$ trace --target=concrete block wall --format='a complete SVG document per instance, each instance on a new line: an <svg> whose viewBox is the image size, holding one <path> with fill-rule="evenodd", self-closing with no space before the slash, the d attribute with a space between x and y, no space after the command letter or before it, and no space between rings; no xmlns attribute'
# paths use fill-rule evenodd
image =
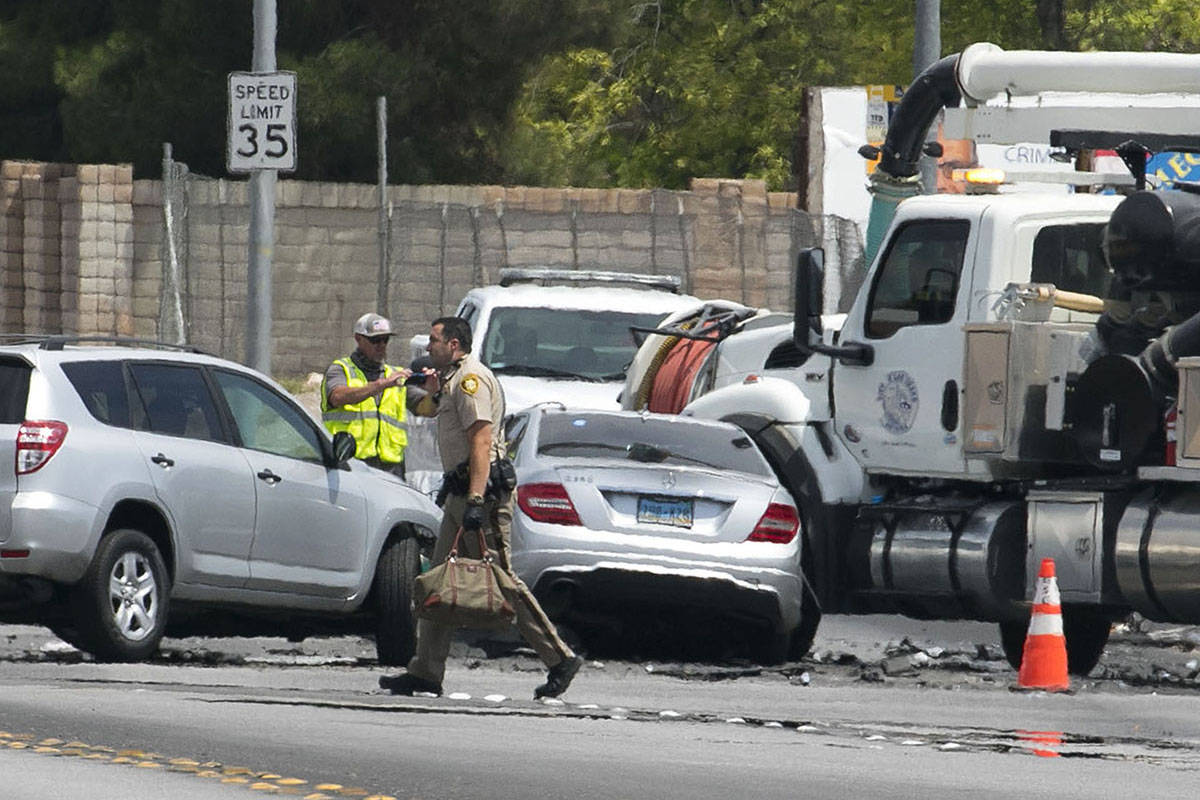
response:
<svg viewBox="0 0 1200 800"><path fill-rule="evenodd" d="M822 243L830 234L855 236L797 209L795 193L768 193L763 182L697 178L689 191L472 186L391 186L387 192L391 215L386 309L377 309L379 232L377 187L365 184L278 181L272 275L272 373L285 378L323 370L329 361L352 348L351 325L364 311L379 310L390 315L402 337L391 349L394 362L408 361L407 337L425 332L431 319L451 312L468 288L496 281L503 266L544 266L663 274L681 277L684 290L706 299L719 297L781 309L790 309L792 272L798 248ZM238 361L245 358L249 210L246 181L186 177L172 214L179 267L177 296L170 292L162 181L135 179L129 166L1 163L0 175L0 331L98 333L162 339L168 317L178 306L188 343Z"/></svg>

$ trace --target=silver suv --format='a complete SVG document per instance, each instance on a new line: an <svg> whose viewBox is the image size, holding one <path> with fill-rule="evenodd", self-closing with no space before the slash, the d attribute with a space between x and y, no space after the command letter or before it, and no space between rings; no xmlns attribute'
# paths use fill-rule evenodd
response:
<svg viewBox="0 0 1200 800"><path fill-rule="evenodd" d="M345 432L332 438L278 385L253 370L206 354L150 347L90 346L81 340L47 337L0 346L0 466L0 501L0 622L36 622L101 660L134 661L152 656L166 632L219 634L269 630L298 638L334 623L339 630L374 630L381 663L404 663L412 651L411 587L440 521L440 511L426 497L394 477L351 459L355 441Z"/></svg>

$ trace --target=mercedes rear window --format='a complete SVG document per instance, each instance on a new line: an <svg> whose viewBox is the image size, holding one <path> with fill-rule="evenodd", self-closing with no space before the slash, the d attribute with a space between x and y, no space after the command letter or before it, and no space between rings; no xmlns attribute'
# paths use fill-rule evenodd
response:
<svg viewBox="0 0 1200 800"><path fill-rule="evenodd" d="M31 371L30 365L19 359L0 359L0 424L18 424L24 423Z"/></svg>
<svg viewBox="0 0 1200 800"><path fill-rule="evenodd" d="M689 423L666 419L581 413L552 414L543 418L538 435L537 451L540 455L569 458L621 459L641 463L706 467L765 476L771 474L769 466L751 440L740 430L730 427Z"/></svg>

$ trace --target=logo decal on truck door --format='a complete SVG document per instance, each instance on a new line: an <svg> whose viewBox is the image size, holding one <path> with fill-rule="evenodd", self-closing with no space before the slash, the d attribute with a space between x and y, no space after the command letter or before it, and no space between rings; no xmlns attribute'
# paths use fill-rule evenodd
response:
<svg viewBox="0 0 1200 800"><path fill-rule="evenodd" d="M906 371L898 370L889 372L884 381L878 386L877 398L882 407L881 426L891 434L905 434L913 427L919 405L919 398L916 382Z"/></svg>

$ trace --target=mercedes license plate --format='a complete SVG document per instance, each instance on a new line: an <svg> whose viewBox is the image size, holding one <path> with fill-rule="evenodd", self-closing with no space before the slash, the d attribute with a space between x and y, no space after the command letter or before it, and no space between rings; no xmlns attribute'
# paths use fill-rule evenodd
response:
<svg viewBox="0 0 1200 800"><path fill-rule="evenodd" d="M639 523L649 523L686 528L690 528L693 523L693 500L689 498L683 499L643 496L639 496L638 501L637 519Z"/></svg>

